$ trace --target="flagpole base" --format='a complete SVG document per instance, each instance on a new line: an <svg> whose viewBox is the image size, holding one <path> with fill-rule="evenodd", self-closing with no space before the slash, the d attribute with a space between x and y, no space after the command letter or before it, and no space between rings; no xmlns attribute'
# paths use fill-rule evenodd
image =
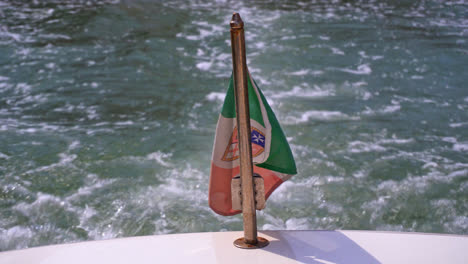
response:
<svg viewBox="0 0 468 264"><path fill-rule="evenodd" d="M243 238L236 239L233 243L236 247L244 249L256 249L266 247L268 244L269 246L269 241L266 239L262 237L257 237L257 242L256 244L252 244L246 243L244 238L242 237Z"/></svg>

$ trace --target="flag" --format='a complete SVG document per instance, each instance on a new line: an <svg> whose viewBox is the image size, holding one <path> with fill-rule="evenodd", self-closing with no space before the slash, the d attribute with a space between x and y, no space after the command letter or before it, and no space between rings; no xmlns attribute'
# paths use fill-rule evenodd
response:
<svg viewBox="0 0 468 264"><path fill-rule="evenodd" d="M263 94L249 74L248 83L248 90L250 117L251 133L251 140L253 163L253 172L260 175L263 178L265 187L265 199L267 199L278 186L296 173L296 168L294 159L288 143L284 134L272 110L268 104ZM209 204L213 211L222 215L235 215L242 211L232 209L231 196L231 179L240 174L239 159L239 149L237 133L237 128L233 77L231 77L229 86L217 125L212 157L209 190Z"/></svg>

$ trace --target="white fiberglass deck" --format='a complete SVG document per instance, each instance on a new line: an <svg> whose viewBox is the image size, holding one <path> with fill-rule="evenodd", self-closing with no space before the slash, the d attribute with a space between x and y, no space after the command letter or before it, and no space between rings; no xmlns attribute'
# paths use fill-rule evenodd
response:
<svg viewBox="0 0 468 264"><path fill-rule="evenodd" d="M262 231L259 235L270 240L270 245L263 249L249 250L235 248L231 243L237 238L242 237L243 232L226 232L181 234L127 238L40 247L6 252L0 252L0 264L21 263L61 264L84 263L88 264L101 263L201 263L205 264L216 263L349 263L468 263L468 236L368 231Z"/></svg>

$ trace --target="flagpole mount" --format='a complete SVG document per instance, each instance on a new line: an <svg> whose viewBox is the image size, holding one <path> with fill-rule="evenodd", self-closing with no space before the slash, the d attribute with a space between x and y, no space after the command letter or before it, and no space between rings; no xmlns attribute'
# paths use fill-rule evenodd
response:
<svg viewBox="0 0 468 264"><path fill-rule="evenodd" d="M270 242L266 239L262 237L257 237L257 243L253 244L249 243L247 243L243 237L235 240L233 244L237 247L239 248L246 249L256 249L266 247L269 243Z"/></svg>

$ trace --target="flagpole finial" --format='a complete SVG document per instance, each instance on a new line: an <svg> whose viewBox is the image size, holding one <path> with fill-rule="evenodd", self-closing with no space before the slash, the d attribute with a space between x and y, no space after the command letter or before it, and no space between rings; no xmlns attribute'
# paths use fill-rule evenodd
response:
<svg viewBox="0 0 468 264"><path fill-rule="evenodd" d="M231 19L230 23L231 29L242 29L244 25L244 24L241 18L239 13L233 13L232 19Z"/></svg>

